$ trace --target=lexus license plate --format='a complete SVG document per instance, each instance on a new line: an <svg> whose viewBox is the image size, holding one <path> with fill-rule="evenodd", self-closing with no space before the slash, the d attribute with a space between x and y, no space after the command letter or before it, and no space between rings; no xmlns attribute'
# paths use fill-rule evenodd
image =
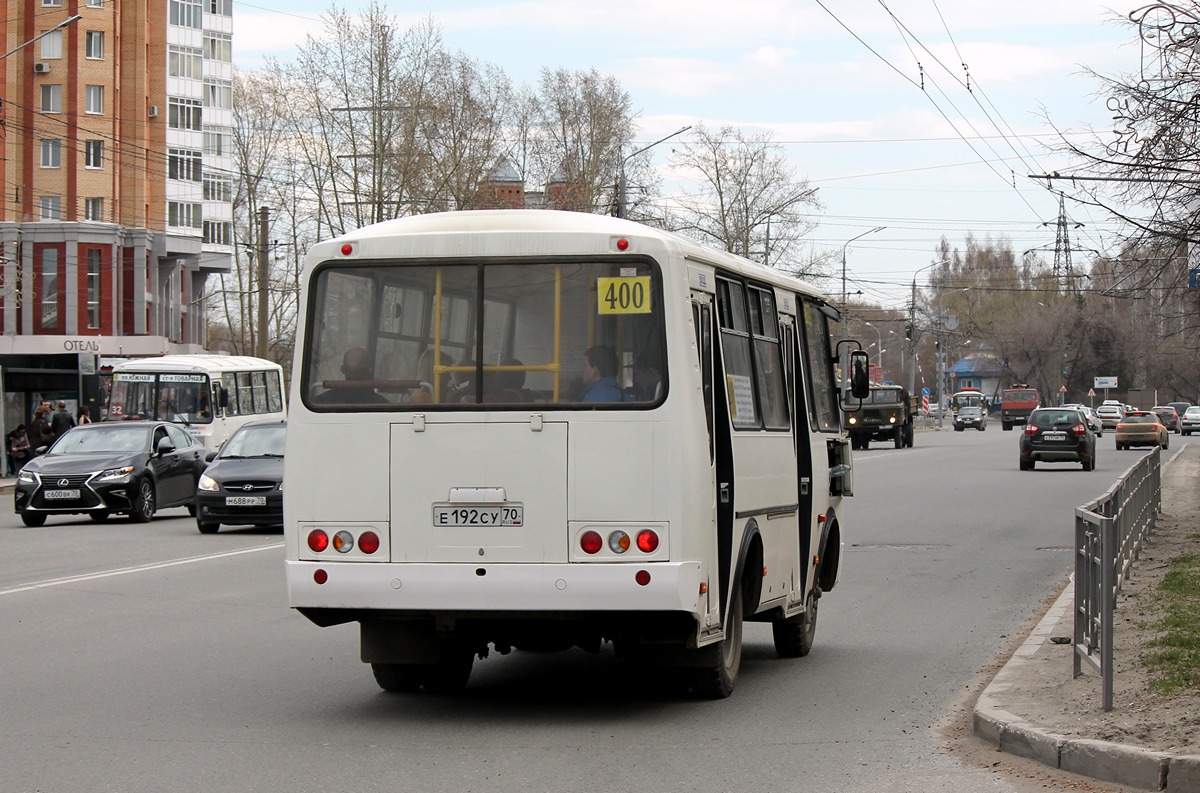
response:
<svg viewBox="0 0 1200 793"><path fill-rule="evenodd" d="M80 498L81 492L79 489L54 489L44 491L44 497L48 500L72 500Z"/></svg>

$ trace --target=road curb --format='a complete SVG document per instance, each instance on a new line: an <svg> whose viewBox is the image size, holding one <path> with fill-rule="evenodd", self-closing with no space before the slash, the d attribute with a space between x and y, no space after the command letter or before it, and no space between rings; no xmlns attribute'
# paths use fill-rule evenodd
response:
<svg viewBox="0 0 1200 793"><path fill-rule="evenodd" d="M1019 685L1022 669L1051 638L1065 619L1070 626L1074 605L1073 575L1046 613L977 699L973 714L973 731L975 735L1005 752L1037 761L1047 766L1101 781L1115 783L1142 790L1176 793L1200 793L1200 756L1180 755L1095 739L1069 738L1049 731L1005 709L1005 693Z"/></svg>

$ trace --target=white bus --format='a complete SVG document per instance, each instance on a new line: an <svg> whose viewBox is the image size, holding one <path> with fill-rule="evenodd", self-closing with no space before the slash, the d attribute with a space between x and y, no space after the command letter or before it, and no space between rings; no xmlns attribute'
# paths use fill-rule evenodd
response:
<svg viewBox="0 0 1200 793"><path fill-rule="evenodd" d="M210 450L216 450L241 425L251 420L286 417L282 366L267 360L246 356L199 354L195 355L172 355L123 361L113 367L105 420L112 421L138 418L173 421L183 424L188 433Z"/></svg>
<svg viewBox="0 0 1200 793"><path fill-rule="evenodd" d="M818 600L837 580L842 545L841 498L851 493L851 452L842 425L830 327L838 312L811 287L771 269L629 221L568 212L505 210L432 214L385 222L314 246L305 261L286 455L289 460L337 461L326 465L288 463L284 490L286 578L290 605L320 626L360 622L361 656L386 691L453 691L466 684L474 658L512 650L598 649L605 641L634 662L681 667L697 695L723 698L732 691L741 660L743 620L770 622L780 656L804 656L813 644ZM853 351L854 392L867 395L866 353Z"/></svg>

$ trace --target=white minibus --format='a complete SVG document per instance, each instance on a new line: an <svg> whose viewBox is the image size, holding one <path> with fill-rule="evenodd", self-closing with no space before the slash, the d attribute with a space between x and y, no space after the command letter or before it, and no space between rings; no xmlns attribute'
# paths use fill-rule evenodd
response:
<svg viewBox="0 0 1200 793"><path fill-rule="evenodd" d="M315 245L306 257L288 428L284 495L286 580L290 605L320 626L359 622L360 652L382 689L452 691L466 685L474 659L496 651L611 647L633 663L677 667L698 696L728 697L741 665L743 620L770 622L779 656L806 656L813 643L819 598L835 587L841 558L843 497L852 494L851 453L842 422L830 326L839 312L811 286L769 268L630 221L571 212L502 210L430 214L385 222ZM868 394L866 353L850 354L856 395Z"/></svg>
<svg viewBox="0 0 1200 793"><path fill-rule="evenodd" d="M182 424L191 436L210 450L217 450L234 431L247 421L286 417L282 367L276 363L255 357L211 354L180 354L123 361L113 367L105 420L112 421L138 418L173 421Z"/></svg>

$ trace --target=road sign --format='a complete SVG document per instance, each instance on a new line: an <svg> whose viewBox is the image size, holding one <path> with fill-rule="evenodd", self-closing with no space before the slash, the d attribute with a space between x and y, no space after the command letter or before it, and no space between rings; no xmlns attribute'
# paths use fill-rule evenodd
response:
<svg viewBox="0 0 1200 793"><path fill-rule="evenodd" d="M1094 378L1094 388L1103 389L1114 389L1118 387L1118 378L1115 376L1099 376Z"/></svg>
<svg viewBox="0 0 1200 793"><path fill-rule="evenodd" d="M1088 398L1089 397L1094 397L1097 395L1094 389L1090 389L1087 393Z"/></svg>
<svg viewBox="0 0 1200 793"><path fill-rule="evenodd" d="M1060 385L1059 393L1063 394L1067 393L1067 388L1065 384L1061 386Z"/></svg>
<svg viewBox="0 0 1200 793"><path fill-rule="evenodd" d="M930 391L928 387L922 387L921 392L923 396L927 397L930 395Z"/></svg>

